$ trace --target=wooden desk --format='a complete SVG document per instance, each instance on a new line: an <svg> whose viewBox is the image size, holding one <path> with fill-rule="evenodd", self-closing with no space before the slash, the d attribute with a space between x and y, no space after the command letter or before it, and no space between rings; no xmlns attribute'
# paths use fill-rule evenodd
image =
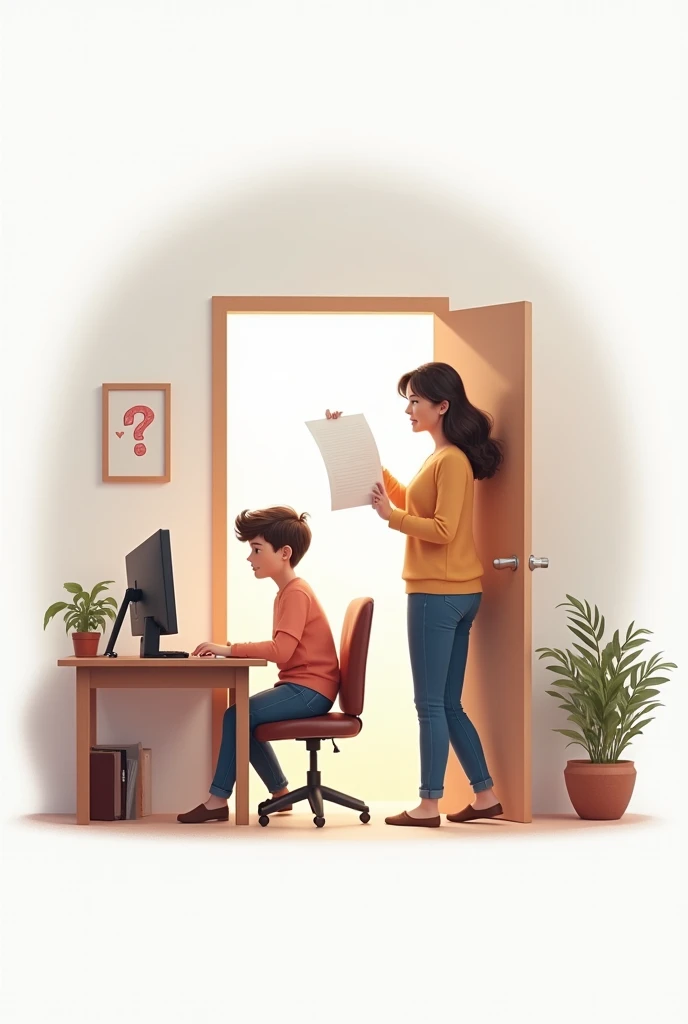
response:
<svg viewBox="0 0 688 1024"><path fill-rule="evenodd" d="M249 820L249 668L266 666L264 660L193 657L179 659L126 657L111 658L102 656L94 658L67 658L58 660L58 666L76 669L76 762L77 824L85 825L90 823L90 749L97 741L97 688L136 689L161 688L214 689L212 704L213 769L219 748L222 715L231 702L236 703L236 760L235 821L237 825L247 825Z"/></svg>

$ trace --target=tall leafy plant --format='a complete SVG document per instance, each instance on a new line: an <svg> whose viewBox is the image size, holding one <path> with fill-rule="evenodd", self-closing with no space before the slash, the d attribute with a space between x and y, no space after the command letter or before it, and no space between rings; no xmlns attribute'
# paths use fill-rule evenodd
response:
<svg viewBox="0 0 688 1024"><path fill-rule="evenodd" d="M645 629L634 629L635 621L629 625L622 643L618 629L604 646L605 620L598 609L567 594L567 601L556 606L568 608L568 629L581 641L572 643L572 649L537 648L541 659L548 658L553 662L545 667L557 676L547 693L563 702L558 706L568 713L568 719L576 728L554 729L570 740L569 745L581 745L588 754L590 761L598 763L615 763L629 744L653 718L650 713L662 705L655 699L659 694L658 686L669 681L665 673L676 668L676 664L660 661L662 651L643 661L638 661L652 631Z"/></svg>
<svg viewBox="0 0 688 1024"><path fill-rule="evenodd" d="M64 589L74 596L72 603L61 601L52 604L47 610L44 617L44 630L53 617L63 611L66 631L85 632L94 632L100 629L104 632L107 618L112 620L116 619L117 600L111 596L97 600L98 595L108 589L108 584L115 581L104 581L99 583L88 593L78 583L68 582L64 584Z"/></svg>

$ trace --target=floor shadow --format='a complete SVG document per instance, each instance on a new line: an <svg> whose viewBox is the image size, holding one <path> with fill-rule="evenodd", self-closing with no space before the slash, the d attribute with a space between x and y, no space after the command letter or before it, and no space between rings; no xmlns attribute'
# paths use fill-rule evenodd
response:
<svg viewBox="0 0 688 1024"><path fill-rule="evenodd" d="M178 823L175 815L153 815L134 821L108 822L93 822L87 826L77 826L75 815L33 814L17 819L19 823L36 828L88 835L128 842L155 839L173 842L207 840L229 842L291 842L298 841L319 842L333 840L349 842L357 846L367 842L394 844L412 841L428 842L524 840L537 837L545 841L547 836L571 835L606 830L623 830L662 824L661 820L647 815L628 814L616 821L585 821L574 815L559 814L538 816L529 823L520 823L497 820L456 824L443 822L439 829L423 829L384 826L384 817L388 810L374 812L371 824L363 825L353 817L337 814L329 816L324 828L315 828L308 815L286 815L271 819L267 827L259 826L256 816L252 816L248 827L235 827L233 822L183 826Z"/></svg>

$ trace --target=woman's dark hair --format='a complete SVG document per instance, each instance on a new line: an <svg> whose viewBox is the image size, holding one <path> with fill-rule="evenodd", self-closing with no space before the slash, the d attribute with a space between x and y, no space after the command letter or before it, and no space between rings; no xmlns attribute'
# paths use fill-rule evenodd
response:
<svg viewBox="0 0 688 1024"><path fill-rule="evenodd" d="M444 434L448 441L457 446L469 459L475 479L487 479L495 474L503 459L503 447L501 441L490 437L493 421L489 415L473 406L467 398L463 382L459 374L451 365L441 362L432 362L421 365L416 369L403 375L398 382L398 393L406 399L408 385L415 395L436 404L446 400L450 405L442 417Z"/></svg>
<svg viewBox="0 0 688 1024"><path fill-rule="evenodd" d="M297 514L293 507L279 506L255 511L244 510L235 520L235 535L240 541L247 542L261 536L277 551L287 545L293 550L289 565L293 568L298 564L310 546L311 538L311 531L306 521L308 513Z"/></svg>

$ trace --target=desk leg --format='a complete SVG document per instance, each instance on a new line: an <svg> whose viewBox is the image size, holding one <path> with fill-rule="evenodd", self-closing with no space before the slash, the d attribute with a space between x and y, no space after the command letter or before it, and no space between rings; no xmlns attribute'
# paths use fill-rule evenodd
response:
<svg viewBox="0 0 688 1024"><path fill-rule="evenodd" d="M229 705L229 691L225 688L214 688L211 692L211 757L212 761L210 773L211 779L214 775L220 750L224 716L226 710Z"/></svg>
<svg viewBox="0 0 688 1024"><path fill-rule="evenodd" d="M90 670L77 668L76 673L76 820L78 825L87 825L90 821L90 753L92 717L95 717L95 699L92 704L90 685Z"/></svg>
<svg viewBox="0 0 688 1024"><path fill-rule="evenodd" d="M236 777L235 800L235 825L249 825L249 774L250 754L249 750L250 742L249 717L249 668L236 668L235 673L236 735Z"/></svg>

